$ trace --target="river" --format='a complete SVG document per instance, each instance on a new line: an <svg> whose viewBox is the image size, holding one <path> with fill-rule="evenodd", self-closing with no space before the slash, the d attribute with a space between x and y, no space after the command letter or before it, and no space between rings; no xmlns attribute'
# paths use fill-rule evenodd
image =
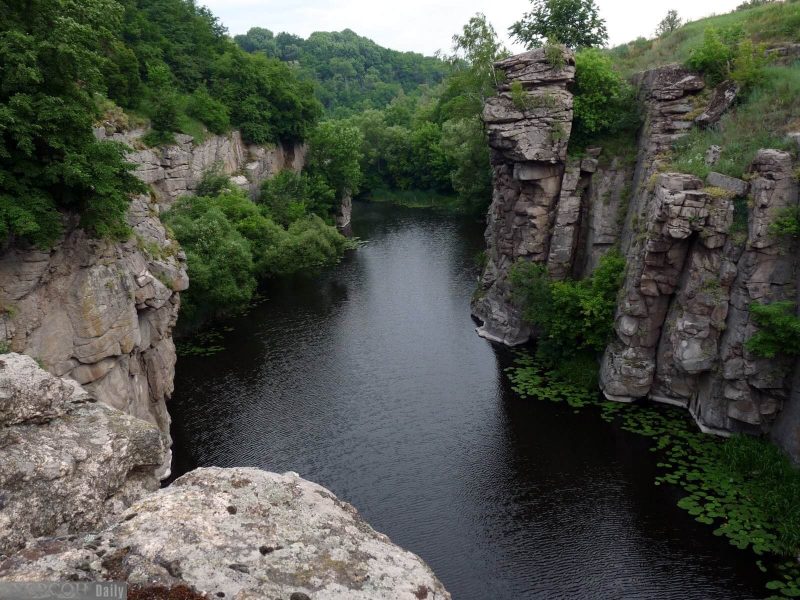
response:
<svg viewBox="0 0 800 600"><path fill-rule="evenodd" d="M468 304L476 283L475 255L483 246L483 225L472 220L386 205L356 203L352 232L367 243L321 275L272 282L263 301L246 315L232 320L222 342L226 350L210 357L180 357L172 403L176 473L198 466L255 466L277 472L292 471L325 486L354 505L375 528L428 562L456 600L551 598L736 599L764 597L763 580L750 553L738 551L676 506L680 490L654 486L657 457L648 450L649 441L605 422L592 409L576 413L567 406L521 399L511 391L502 370L511 363L511 353L476 336Z"/></svg>

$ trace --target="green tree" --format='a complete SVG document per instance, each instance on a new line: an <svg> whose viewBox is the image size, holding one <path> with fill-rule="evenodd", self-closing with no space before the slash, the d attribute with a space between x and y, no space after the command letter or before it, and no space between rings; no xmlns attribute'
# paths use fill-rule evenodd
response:
<svg viewBox="0 0 800 600"><path fill-rule="evenodd" d="M530 48L543 47L548 40L555 40L573 49L605 45L608 37L604 19L600 18L598 8L593 0L532 0L533 9L510 27L509 32L517 40Z"/></svg>
<svg viewBox="0 0 800 600"><path fill-rule="evenodd" d="M93 120L99 115L94 94L104 92L103 71L110 64L104 48L114 48L122 14L120 6L112 0L40 0L23 3L0 4L0 212L0 240L17 235L44 247L52 243L61 231L61 209L81 213L81 224L92 233L103 236L125 237L129 233L124 219L130 193L141 189L141 184L131 174L132 166L125 162L122 147L114 143L97 141L92 134Z"/></svg>
<svg viewBox="0 0 800 600"><path fill-rule="evenodd" d="M656 30L656 37L662 37L678 29L682 25L682 21L678 15L677 10L669 10L664 18L659 23Z"/></svg>
<svg viewBox="0 0 800 600"><path fill-rule="evenodd" d="M609 56L596 48L585 48L575 55L576 69L573 105L574 115L572 136L575 143L585 144L598 135L613 133L626 129L634 129L638 124L638 118L635 111L630 108L635 105L635 96L633 88L615 69Z"/></svg>
<svg viewBox="0 0 800 600"><path fill-rule="evenodd" d="M331 120L321 122L309 137L308 170L312 176L319 176L335 191L337 200L347 194L354 194L358 192L362 177L360 166L362 141L362 135L359 129L344 122ZM332 205L331 212L336 209Z"/></svg>

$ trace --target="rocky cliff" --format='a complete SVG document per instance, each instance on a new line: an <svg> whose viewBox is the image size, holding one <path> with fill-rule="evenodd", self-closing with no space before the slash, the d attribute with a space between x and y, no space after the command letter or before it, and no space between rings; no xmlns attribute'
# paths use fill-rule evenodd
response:
<svg viewBox="0 0 800 600"><path fill-rule="evenodd" d="M797 163L791 153L768 149L758 152L746 181L712 172L705 181L691 175L667 172L666 157L673 143L699 122L707 125L731 106L736 90L727 84L703 96L703 78L674 65L648 71L636 78L643 119L637 145L635 165L592 148L583 159L565 159L566 138L554 144L554 115L569 117L569 94L561 85L570 81L571 73L548 65L544 53L533 51L498 63L508 81L487 105L485 114L494 171L494 194L488 217L487 240L488 261L472 311L483 322L479 334L512 345L530 340L531 332L520 319L507 283L507 271L516 259L544 263L553 278L588 276L608 247L619 246L628 263L614 326L614 336L601 361L600 385L607 398L627 402L643 398L687 407L703 430L726 435L731 432L770 433L791 455L800 460L800 422L796 384L792 386L794 365L783 359L762 359L749 352L744 344L757 330L750 316L750 303L797 299L800 268L796 243L770 235L769 226L784 210L798 205ZM530 97L520 111L508 90L516 79ZM563 95L559 104L535 100L554 84ZM537 185L534 193L527 192L531 172ZM712 166L718 151L711 147L707 159Z"/></svg>
<svg viewBox="0 0 800 600"><path fill-rule="evenodd" d="M65 217L64 235L48 251L17 245L0 254L0 340L13 350L36 358L53 374L74 379L101 402L158 426L168 448L170 419L165 405L172 392L176 356L172 336L180 305L180 292L189 287L184 254L162 225L158 214L181 195L193 192L205 172L215 168L234 176L234 181L254 194L261 181L284 169L300 170L304 161L305 147L246 147L237 131L227 136L213 136L198 145L186 136L177 135L177 144L161 148L141 149L142 131L116 133L97 128L95 136L122 141L133 148L128 159L137 165L136 175L151 187L152 193L133 198L126 218L134 234L124 243L90 239L71 217ZM158 473L164 478L169 472L170 457L168 453Z"/></svg>
<svg viewBox="0 0 800 600"><path fill-rule="evenodd" d="M280 475L255 469L197 469L160 490L152 468L162 463L167 450L157 427L97 402L74 381L56 377L39 368L32 358L14 353L0 355L0 581L126 581L140 597L332 599L450 599L449 595L422 559L396 546L362 520L355 509L325 489L292 473Z"/></svg>
<svg viewBox="0 0 800 600"><path fill-rule="evenodd" d="M571 53L564 51L563 64L553 68L549 63L544 49L537 49L502 61L495 66L506 75L507 84L500 86L500 94L486 103L483 118L487 128L493 174L493 198L489 211L486 235L487 247L487 262L473 307L473 314L483 322L478 333L489 339L513 345L526 341L531 335L511 297L507 271L516 260L546 261L550 250L550 241L555 223L572 120L572 95L566 88L574 79L574 59ZM512 94L511 81L520 83L520 91ZM569 218L568 214L559 215L562 226Z"/></svg>
<svg viewBox="0 0 800 600"><path fill-rule="evenodd" d="M113 126L107 129L100 127L95 130L95 136L99 139L109 139L124 143L135 150L128 155L128 160L137 165L136 175L151 187L158 203L166 209L174 200L183 195L193 193L205 173L215 169L232 176L234 182L256 197L261 182L284 170L299 172L305 164L306 148L305 144L262 146L245 143L237 131L221 136L211 136L199 144L193 142L191 136L175 134L176 144L155 148L144 148L141 139L145 131L114 132Z"/></svg>

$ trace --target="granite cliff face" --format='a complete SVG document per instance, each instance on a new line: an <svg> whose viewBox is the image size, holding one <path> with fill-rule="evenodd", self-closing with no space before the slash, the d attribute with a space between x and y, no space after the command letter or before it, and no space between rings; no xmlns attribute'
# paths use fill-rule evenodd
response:
<svg viewBox="0 0 800 600"><path fill-rule="evenodd" d="M699 93L705 86L701 77L674 65L645 72L635 79L643 114L635 165L592 148L584 159L566 159L562 150L537 154L548 161L547 191L539 204L528 206L523 191L530 158L502 136L508 131L527 148L552 137L552 121L537 119L512 107L506 85L488 105L485 115L495 171L493 201L488 214L487 241L488 262L472 312L481 320L480 335L511 345L528 341L532 333L520 319L505 277L516 259L545 263L552 278L588 276L608 247L619 246L628 263L614 326L614 336L602 359L600 385L607 398L627 402L644 398L687 407L703 430L726 435L731 432L769 433L796 459L800 459L800 411L797 407L797 385L791 385L795 365L785 360L757 358L744 345L757 329L750 316L750 303L797 299L800 268L796 243L770 235L768 226L786 209L798 206L797 164L790 152L762 149L751 164L748 182L712 172L705 182L691 175L667 172L666 156L672 144L695 126L708 126L729 109L737 90L727 82L711 93L709 103ZM547 66L542 55L527 53L499 63L510 83L519 78L527 91L548 80L561 81L561 71ZM521 65L536 65L536 83L526 80ZM706 160L712 165L719 149L711 147ZM537 178L545 167L535 163Z"/></svg>
<svg viewBox="0 0 800 600"><path fill-rule="evenodd" d="M421 558L396 546L362 520L355 509L325 489L290 472L282 475L254 469L197 469L160 490L153 468L162 463L167 449L157 427L96 401L74 381L56 377L41 369L31 357L13 353L0 355L0 581L125 581L144 597L166 597L171 591L183 598L227 598L404 599L450 599L449 594Z"/></svg>
<svg viewBox="0 0 800 600"><path fill-rule="evenodd" d="M151 187L158 202L163 208L167 208L180 196L193 193L205 173L215 169L232 176L234 182L255 197L262 182L283 170L301 171L305 163L306 149L305 144L289 145L278 144L268 147L245 143L237 130L227 135L212 136L199 144L193 143L191 136L175 134L176 144L155 148L142 148L141 137L145 132L141 130L120 133L108 132L103 128L97 128L94 133L97 138L119 141L135 149L128 156L128 160L137 165L136 175Z"/></svg>
<svg viewBox="0 0 800 600"><path fill-rule="evenodd" d="M299 170L304 162L305 146L291 148L246 146L237 131L225 136L214 136L197 146L186 136L176 135L178 144L161 148L133 150L128 159L137 165L136 175L151 187L152 193L133 198L126 218L134 234L124 243L90 239L71 217L65 217L65 233L49 251L17 245L0 254L0 342L6 342L11 350L35 357L53 374L74 379L99 401L158 426L168 448L171 442L166 402L172 393L176 356L171 334L180 308L180 292L189 287L184 254L166 231L158 216L178 197L193 191L206 171L216 168L234 176L235 182L254 194L263 180L283 169ZM98 138L120 140L135 149L143 132L110 133L101 128L94 132ZM169 474L170 454L166 455L158 473L163 478Z"/></svg>
<svg viewBox="0 0 800 600"><path fill-rule="evenodd" d="M490 99L485 106L483 118L487 128L490 148L494 191L487 222L487 262L472 309L474 315L482 321L478 333L488 339L514 345L526 341L531 334L511 300L508 272L515 260L543 261L547 258L559 200L572 119L572 95L566 88L574 79L574 59L571 53L564 51L562 67L555 68L548 64L545 49L537 49L499 62L496 67L505 74L509 83L515 81L521 85L522 97L515 97L509 85L501 86L497 97Z"/></svg>

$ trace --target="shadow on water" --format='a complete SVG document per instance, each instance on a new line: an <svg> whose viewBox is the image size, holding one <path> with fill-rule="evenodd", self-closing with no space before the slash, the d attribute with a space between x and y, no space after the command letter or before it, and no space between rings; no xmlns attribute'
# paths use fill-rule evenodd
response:
<svg viewBox="0 0 800 600"><path fill-rule="evenodd" d="M738 551L676 507L679 491L654 487L656 457L648 449L648 441L601 420L591 409L576 414L569 407L517 398L502 372L512 354L477 337L469 313L469 300L475 284L474 256L483 245L482 223L383 205L356 205L352 231L368 243L323 275L282 280L270 284L266 301L231 323L234 330L224 337L225 352L209 357L181 357L172 404L176 474L198 466L255 466L279 472L292 470L327 487L354 505L374 527L425 559L457 600L500 598L613 598L738 599L763 597L763 580L750 553Z"/></svg>

